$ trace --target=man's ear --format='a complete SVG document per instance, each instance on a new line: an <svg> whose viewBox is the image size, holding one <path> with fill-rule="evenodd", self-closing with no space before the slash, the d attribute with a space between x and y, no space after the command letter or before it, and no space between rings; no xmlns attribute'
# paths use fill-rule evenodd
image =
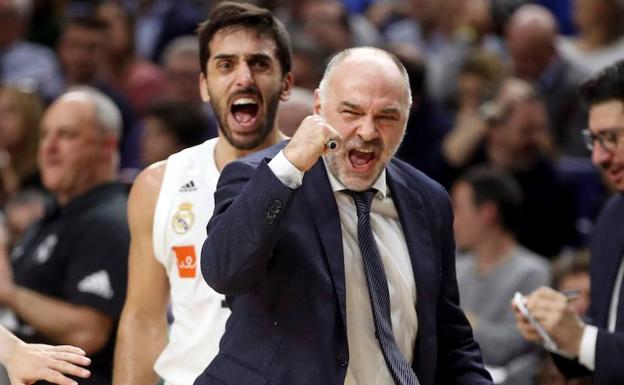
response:
<svg viewBox="0 0 624 385"><path fill-rule="evenodd" d="M280 96L280 100L282 101L286 101L289 99L294 82L294 78L291 72L288 72L284 77L282 81L282 90Z"/></svg>
<svg viewBox="0 0 624 385"><path fill-rule="evenodd" d="M321 107L321 103L320 90L317 88L314 92L314 101L313 110L314 114L319 115L320 115Z"/></svg>
<svg viewBox="0 0 624 385"><path fill-rule="evenodd" d="M210 102L210 98L209 93L207 87L207 80L205 75L202 71L199 75L198 80L198 85L201 97L203 101L207 103Z"/></svg>

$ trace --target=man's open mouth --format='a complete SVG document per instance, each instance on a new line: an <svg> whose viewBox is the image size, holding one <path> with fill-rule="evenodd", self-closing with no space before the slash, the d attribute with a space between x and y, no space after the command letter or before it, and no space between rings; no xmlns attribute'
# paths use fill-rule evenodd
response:
<svg viewBox="0 0 624 385"><path fill-rule="evenodd" d="M374 151L370 150L359 150L353 149L348 152L348 157L353 169L365 171L375 161L376 155Z"/></svg>
<svg viewBox="0 0 624 385"><path fill-rule="evenodd" d="M230 111L233 118L236 123L242 128L246 128L251 127L254 123L258 115L259 111L259 103L257 99L253 97L239 97L233 101L230 107Z"/></svg>

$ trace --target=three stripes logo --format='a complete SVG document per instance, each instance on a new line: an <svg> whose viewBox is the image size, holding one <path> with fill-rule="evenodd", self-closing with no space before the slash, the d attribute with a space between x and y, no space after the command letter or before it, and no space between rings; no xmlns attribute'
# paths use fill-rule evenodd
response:
<svg viewBox="0 0 624 385"><path fill-rule="evenodd" d="M179 192L188 192L197 191L197 188L193 180L191 180L182 186L179 190Z"/></svg>

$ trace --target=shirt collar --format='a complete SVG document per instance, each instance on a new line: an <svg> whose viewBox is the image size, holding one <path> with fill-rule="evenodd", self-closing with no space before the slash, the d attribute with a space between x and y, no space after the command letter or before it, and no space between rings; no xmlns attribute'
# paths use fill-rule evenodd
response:
<svg viewBox="0 0 624 385"><path fill-rule="evenodd" d="M382 172L378 178L373 184L371 188L377 190L376 195L380 197L381 199L386 198L389 194L387 185L386 180L386 172L385 167ZM328 162L325 157L322 157L324 164L333 192L338 192L348 190L333 174L328 166Z"/></svg>

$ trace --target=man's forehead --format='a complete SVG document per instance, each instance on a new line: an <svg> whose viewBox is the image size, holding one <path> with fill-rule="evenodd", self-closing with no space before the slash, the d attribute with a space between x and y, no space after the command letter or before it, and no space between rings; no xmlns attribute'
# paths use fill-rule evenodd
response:
<svg viewBox="0 0 624 385"><path fill-rule="evenodd" d="M624 127L624 101L618 100L612 100L592 105L589 111L590 128L594 130L600 130L614 128Z"/></svg>
<svg viewBox="0 0 624 385"><path fill-rule="evenodd" d="M232 27L219 30L213 37L209 43L211 59L218 55L239 56L248 56L264 54L276 59L277 44L269 35L260 33L256 31L246 28L237 28Z"/></svg>

